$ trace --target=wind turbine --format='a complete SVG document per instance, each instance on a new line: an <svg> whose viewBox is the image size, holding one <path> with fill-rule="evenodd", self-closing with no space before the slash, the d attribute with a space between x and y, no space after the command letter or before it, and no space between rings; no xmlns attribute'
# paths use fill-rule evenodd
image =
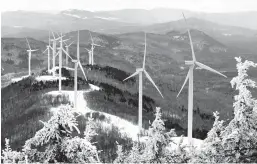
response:
<svg viewBox="0 0 257 164"><path fill-rule="evenodd" d="M69 55L69 47L73 44L73 40L69 45L65 42L64 41L65 45L66 51ZM65 61L67 67L68 65L68 55L66 55L66 61L65 59L66 63Z"/></svg>
<svg viewBox="0 0 257 164"><path fill-rule="evenodd" d="M92 56L91 50L90 50L86 48L84 48L88 51L89 57L89 64L90 66L92 62L92 58L91 60Z"/></svg>
<svg viewBox="0 0 257 164"><path fill-rule="evenodd" d="M75 63L74 74L74 107L77 112L77 73L78 65L82 71L83 74L86 80L87 80L87 78L84 71L82 66L80 62L80 58L79 45L79 32L78 30L77 50L77 60L72 60L73 63Z"/></svg>
<svg viewBox="0 0 257 164"><path fill-rule="evenodd" d="M32 50L29 43L27 37L26 39L27 43L29 48L30 49L26 51L30 54L28 54L29 56L28 69L29 67L29 77L31 74L31 53L37 51L38 51L38 49Z"/></svg>
<svg viewBox="0 0 257 164"><path fill-rule="evenodd" d="M185 80L177 96L178 97L183 89L188 80L189 80L188 95L188 140L189 146L192 146L192 133L193 127L192 129L193 123L193 70L195 66L202 68L220 75L226 77L226 76L219 72L197 61L195 56L194 49L190 32L190 30L187 26L187 30L190 42L192 54L193 61L185 61L185 65L189 65L189 70ZM186 23L187 24L186 18L185 17L183 13L183 16Z"/></svg>
<svg viewBox="0 0 257 164"><path fill-rule="evenodd" d="M48 73L50 70L50 49L52 49L53 51L53 49L50 45L50 30L49 32L49 44L43 53L46 53L44 52L48 51Z"/></svg>
<svg viewBox="0 0 257 164"><path fill-rule="evenodd" d="M91 43L92 41L91 46L91 65L94 65L94 50L95 46L97 46L102 47L102 46L94 43L90 30L89 32L91 39Z"/></svg>
<svg viewBox="0 0 257 164"><path fill-rule="evenodd" d="M142 80L143 73L145 74L148 79L154 86L163 98L163 95L162 94L156 85L153 80L150 76L145 69L146 50L146 32L145 34L145 48L144 52L143 67L141 68L137 68L135 73L134 73L125 79L122 81L124 81L138 74L139 76L139 104L138 102L139 106L139 113L138 117L139 117L138 119L139 133L142 128L142 109L143 101L142 103L143 89L143 78Z"/></svg>

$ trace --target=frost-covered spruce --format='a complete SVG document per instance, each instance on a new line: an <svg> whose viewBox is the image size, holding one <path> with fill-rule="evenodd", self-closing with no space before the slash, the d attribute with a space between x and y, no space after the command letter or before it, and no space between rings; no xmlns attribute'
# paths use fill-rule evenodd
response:
<svg viewBox="0 0 257 164"><path fill-rule="evenodd" d="M234 98L235 100L233 104L234 110L234 117L227 126L223 126L223 121L218 121L218 113L214 113L215 118L216 118L213 126L203 144L202 149L198 154L192 161L193 162L221 163L234 162L257 162L257 100L253 98L249 88L256 88L256 83L252 80L247 78L247 70L251 67L256 67L257 65L251 61L247 61L242 62L242 58L236 58L237 62L238 76L234 77L231 81L232 87L238 90L238 94Z"/></svg>
<svg viewBox="0 0 257 164"><path fill-rule="evenodd" d="M247 60L243 62L241 58L236 58L237 62L238 76L233 78L231 81L231 86L240 92L234 98L235 100L233 104L234 110L234 117L224 131L221 132L222 142L223 147L225 155L225 162L257 162L257 104L257 100L253 98L251 93L249 89L252 88L256 88L256 82L248 78L247 71L250 67L257 67L257 64Z"/></svg>
<svg viewBox="0 0 257 164"><path fill-rule="evenodd" d="M76 137L72 138L72 133L75 129L79 134L80 132L77 126L77 122L73 112L69 105L61 106L53 115L48 122L40 121L43 123L44 127L36 133L34 137L26 141L23 150L28 157L30 162L99 162L98 157L96 147L91 144L87 137L83 138ZM92 120L88 122L92 124Z"/></svg>

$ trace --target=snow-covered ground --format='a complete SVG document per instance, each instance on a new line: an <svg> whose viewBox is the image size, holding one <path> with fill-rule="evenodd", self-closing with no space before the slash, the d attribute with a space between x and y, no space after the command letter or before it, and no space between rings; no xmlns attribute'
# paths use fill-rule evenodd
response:
<svg viewBox="0 0 257 164"><path fill-rule="evenodd" d="M29 77L29 75L27 75L25 76L19 77L11 79L11 82L16 82L20 81L25 78Z"/></svg>
<svg viewBox="0 0 257 164"><path fill-rule="evenodd" d="M47 72L52 73L55 71L59 69L59 68L60 67L56 66L54 68L50 69L51 70ZM74 68L70 68L70 67L63 66L62 68L64 68L71 71L74 71Z"/></svg>
<svg viewBox="0 0 257 164"><path fill-rule="evenodd" d="M92 112L99 112L99 114L103 114L109 121L102 124L104 127L109 128L113 125L119 128L121 134L125 134L133 140L136 141L138 140L138 135L137 137L138 131L138 126L128 121L117 116L113 115L103 112L93 110L88 107L85 99L83 94L86 93L96 90L100 90L100 88L99 87L92 84L88 84L90 85L90 89L77 92L78 111L75 111L82 114L84 114ZM47 93L45 93L53 96L57 96L61 94L67 96L72 104L74 103L74 91L61 91L63 92L56 91L52 91ZM174 143L170 143L170 145L167 149L173 149L177 148L177 146L180 140L180 137L173 137L173 139ZM199 139L193 139L193 144L196 148L200 147L203 141ZM187 137L183 137L183 139L182 146L186 146L188 144L188 140ZM143 141L147 140L147 137L141 137L140 141L144 142ZM52 111L58 110L55 108L51 108Z"/></svg>
<svg viewBox="0 0 257 164"><path fill-rule="evenodd" d="M113 125L119 128L120 132L127 135L129 137L136 141L137 140L138 128L137 126L130 122L126 120L110 114L103 112L91 110L92 109L88 108L86 100L84 98L84 93L90 92L94 90L100 90L100 88L99 87L92 84L88 84L90 85L90 89L82 91L78 91L77 97L78 107L77 105L78 111L75 111L82 114L90 113L91 112L99 112L99 114L103 114L110 122L105 124L106 123L102 124L107 128L112 125ZM46 93L46 94L54 96L62 95L67 96L72 104L74 103L74 91L63 91L61 92L57 91L53 91ZM51 108L52 111L56 110L56 108Z"/></svg>
<svg viewBox="0 0 257 164"><path fill-rule="evenodd" d="M57 76L48 75L44 75L42 76L37 76L35 79L38 81L54 81L59 79L59 77ZM67 78L65 77L61 77L62 80L65 80Z"/></svg>
<svg viewBox="0 0 257 164"><path fill-rule="evenodd" d="M174 137L172 138L173 142L170 143L168 147L168 149L172 150L178 147L176 146L179 144L181 137ZM199 139L193 138L192 143L194 147L194 148L199 149L201 146L203 142L204 141ZM188 144L188 137L182 137L183 139L181 146L187 146Z"/></svg>

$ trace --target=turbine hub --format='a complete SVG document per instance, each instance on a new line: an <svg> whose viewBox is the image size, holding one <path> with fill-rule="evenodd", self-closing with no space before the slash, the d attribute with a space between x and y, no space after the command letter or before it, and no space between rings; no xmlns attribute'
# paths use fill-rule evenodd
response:
<svg viewBox="0 0 257 164"><path fill-rule="evenodd" d="M72 62L77 63L79 61L77 60L72 60Z"/></svg>
<svg viewBox="0 0 257 164"><path fill-rule="evenodd" d="M143 69L144 68L136 68L136 71L141 71L142 73Z"/></svg>

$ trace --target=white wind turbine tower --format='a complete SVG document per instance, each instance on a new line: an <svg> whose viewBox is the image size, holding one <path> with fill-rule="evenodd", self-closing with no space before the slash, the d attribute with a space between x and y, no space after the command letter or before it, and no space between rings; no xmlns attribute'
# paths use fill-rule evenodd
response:
<svg viewBox="0 0 257 164"><path fill-rule="evenodd" d="M26 40L29 48L29 50L27 50L29 58L28 61L30 62L28 62L29 76L31 75L31 53L36 51L39 49L32 50L29 43L27 37Z"/></svg>
<svg viewBox="0 0 257 164"><path fill-rule="evenodd" d="M77 50L77 60L73 60L71 61L75 63L74 74L74 107L77 112L77 72L78 66L80 66L80 70L81 69L84 76L87 81L87 78L84 71L82 66L80 62L80 58L79 45L79 32L78 30Z"/></svg>
<svg viewBox="0 0 257 164"><path fill-rule="evenodd" d="M189 65L189 70L185 80L177 96L178 97L183 89L188 80L189 80L188 95L188 140L189 146L193 146L192 140L193 122L193 70L195 66L195 65L203 69L213 72L222 76L226 77L226 76L219 72L197 61L195 56L194 49L190 32L190 31L189 27L187 30L190 42L192 54L193 61L185 61L185 65ZM185 17L183 13L183 16L186 23L187 24L186 18Z"/></svg>
<svg viewBox="0 0 257 164"><path fill-rule="evenodd" d="M84 48L88 51L89 59L89 65L93 64L92 63L92 58L91 60L92 56L91 50L90 50L86 48Z"/></svg>
<svg viewBox="0 0 257 164"><path fill-rule="evenodd" d="M138 118L139 116L138 120L139 132L139 134L142 128L142 109L143 101L142 103L143 89L143 78L142 80L143 73L145 74L148 79L154 86L163 98L163 95L162 94L156 85L153 80L147 72L146 73L145 67L146 51L146 32L145 35L145 48L144 52L143 67L141 68L137 68L135 73L123 80L124 81L138 74L139 76L139 104L138 102L139 108L139 113Z"/></svg>
<svg viewBox="0 0 257 164"><path fill-rule="evenodd" d="M53 32L52 31L53 39L50 41L53 41L53 76L55 76L55 57L57 56L56 51L56 44L57 46L56 42L61 38L55 38L55 36Z"/></svg>
<svg viewBox="0 0 257 164"><path fill-rule="evenodd" d="M69 47L73 44L73 40L69 45L65 42L64 41L65 45L66 51L69 55ZM66 55L66 58L65 63L67 67L68 65L68 55Z"/></svg>
<svg viewBox="0 0 257 164"><path fill-rule="evenodd" d="M91 39L91 43L92 41L91 46L91 65L94 65L94 50L95 46L97 46L101 47L101 45L95 44L92 37L90 30L89 32Z"/></svg>
<svg viewBox="0 0 257 164"><path fill-rule="evenodd" d="M43 53L46 53L44 52L48 51L48 73L50 70L50 49L52 49L53 51L53 49L50 45L50 30L49 32L49 44Z"/></svg>
<svg viewBox="0 0 257 164"><path fill-rule="evenodd" d="M62 78L61 80L62 70L62 58L63 46L63 42L69 40L67 39L65 40L61 39L65 36L63 34L62 36L62 32L60 38L59 36L60 40L60 47L58 48L59 50L58 55L59 53L59 91L61 91L61 84Z"/></svg>

